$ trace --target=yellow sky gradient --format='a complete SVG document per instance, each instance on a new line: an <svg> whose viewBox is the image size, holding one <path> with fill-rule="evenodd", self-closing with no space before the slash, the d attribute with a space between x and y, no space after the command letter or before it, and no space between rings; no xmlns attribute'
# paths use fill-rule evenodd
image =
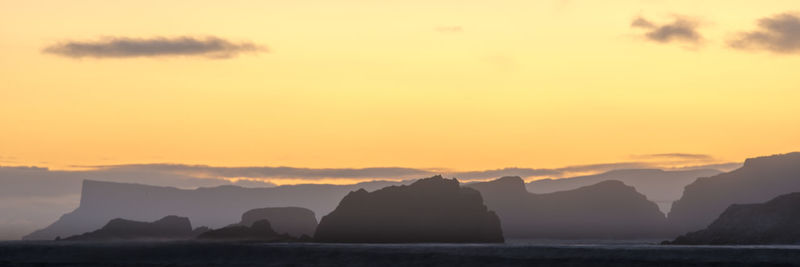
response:
<svg viewBox="0 0 800 267"><path fill-rule="evenodd" d="M166 162L223 166L282 166L344 168L391 166L477 170L516 166L542 168L631 160L632 155L675 152L710 154L720 162L740 161L748 157L800 150L800 55L742 51L726 47L725 40L737 32L755 29L757 19L800 9L796 1L667 0L571 1L353 1L16 1L0 0L0 165L34 165L55 168L84 165ZM249 41L269 47L269 53L245 54L229 59L211 59L199 57L74 59L42 53L43 47L67 40L96 40L105 36L144 38L160 36L215 36L234 41ZM675 14L699 18L704 41L699 47L647 42L629 25L635 16L645 16L656 22L669 22ZM442 27L460 27L462 31L442 32Z"/></svg>

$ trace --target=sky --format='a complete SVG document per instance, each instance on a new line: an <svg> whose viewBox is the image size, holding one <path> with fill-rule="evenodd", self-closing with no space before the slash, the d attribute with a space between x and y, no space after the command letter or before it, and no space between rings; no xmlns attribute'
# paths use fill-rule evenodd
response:
<svg viewBox="0 0 800 267"><path fill-rule="evenodd" d="M303 170L385 168L410 169L402 175L375 174L394 177L443 172L462 174L512 168L553 170L598 164L645 165L666 168L741 162L746 158L800 150L800 8L795 0L690 0L398 1L337 0L333 1L34 1L0 0L0 166L37 166L58 170L123 168L157 163L207 167L289 167ZM272 175L279 184L306 182L309 175ZM345 177L324 173L311 178L329 182L365 176Z"/></svg>

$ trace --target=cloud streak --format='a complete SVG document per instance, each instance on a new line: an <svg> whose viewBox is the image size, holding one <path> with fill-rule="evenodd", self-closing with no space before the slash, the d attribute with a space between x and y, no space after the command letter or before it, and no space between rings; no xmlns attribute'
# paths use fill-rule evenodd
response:
<svg viewBox="0 0 800 267"><path fill-rule="evenodd" d="M46 47L41 51L44 53L73 58L119 58L152 57L195 56L209 58L221 59L235 57L243 53L255 53L267 51L266 47L249 42L242 42L238 43L212 36L203 38L183 36L170 38L165 37L143 38L112 37L94 41L67 41Z"/></svg>
<svg viewBox="0 0 800 267"><path fill-rule="evenodd" d="M634 161L570 166L559 168L522 168L514 167L498 169L474 171L444 171L436 169L425 169L393 167L357 168L309 168L287 167L221 167L202 165L163 164L141 164L94 166L79 166L93 168L97 171L137 173L141 172L179 175L187 177L224 179L235 178L242 178L263 180L276 179L292 179L312 181L331 179L377 180L384 179L412 179L441 174L463 180L478 180L496 178L504 176L537 177L562 177L569 174L600 172L621 169L661 168L662 162L642 162ZM700 155L675 153L673 154L656 154L657 157L684 157L685 162L706 162L705 158ZM699 165L695 168L700 168L704 165Z"/></svg>
<svg viewBox="0 0 800 267"><path fill-rule="evenodd" d="M642 159L670 159L691 160L698 160L700 161L711 160L715 159L710 155L704 154L679 153L662 153L660 154L656 154L636 155L632 156L635 158Z"/></svg>
<svg viewBox="0 0 800 267"><path fill-rule="evenodd" d="M698 44L704 39L698 31L699 23L696 21L685 17L677 16L671 23L659 25L643 17L636 17L631 23L631 27L645 30L643 37L647 40L660 43L680 42Z"/></svg>
<svg viewBox="0 0 800 267"><path fill-rule="evenodd" d="M771 17L763 18L758 21L759 30L739 33L736 38L729 40L728 45L733 48L737 49L752 50L766 50L771 52L784 54L800 52L800 15L789 13L782 13Z"/></svg>

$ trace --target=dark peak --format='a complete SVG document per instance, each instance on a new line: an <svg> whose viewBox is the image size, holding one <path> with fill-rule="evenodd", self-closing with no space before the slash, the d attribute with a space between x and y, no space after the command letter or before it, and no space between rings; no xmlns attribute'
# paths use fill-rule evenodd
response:
<svg viewBox="0 0 800 267"><path fill-rule="evenodd" d="M164 217L152 223L157 224L163 224L182 223L189 222L189 219L186 217L182 217L174 215L171 215Z"/></svg>
<svg viewBox="0 0 800 267"><path fill-rule="evenodd" d="M432 177L420 179L411 184L410 186L415 187L441 186L453 186L457 187L461 185L460 184L457 179L453 178L454 179L447 179L440 175L437 175Z"/></svg>
<svg viewBox="0 0 800 267"><path fill-rule="evenodd" d="M493 181L491 182L506 184L512 184L522 186L524 186L524 181L521 177L517 176L504 176Z"/></svg>

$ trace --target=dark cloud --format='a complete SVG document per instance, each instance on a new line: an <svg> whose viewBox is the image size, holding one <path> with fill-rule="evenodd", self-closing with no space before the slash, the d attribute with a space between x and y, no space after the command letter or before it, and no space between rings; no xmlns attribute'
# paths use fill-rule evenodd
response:
<svg viewBox="0 0 800 267"><path fill-rule="evenodd" d="M646 30L643 37L651 41L662 43L667 43L675 41L695 44L700 43L703 39L702 35L697 30L699 24L697 21L684 17L677 16L672 23L659 25L642 17L638 17L633 20L630 27L644 29Z"/></svg>
<svg viewBox="0 0 800 267"><path fill-rule="evenodd" d="M46 47L42 52L72 58L82 58L86 57L97 58L115 58L148 57L191 56L197 56L209 58L231 58L243 53L251 53L267 51L265 47L248 42L236 43L213 36L200 38L192 37L182 37L168 38L164 37L146 38L131 38L121 37L107 38L97 41L69 41Z"/></svg>
<svg viewBox="0 0 800 267"><path fill-rule="evenodd" d="M800 52L800 15L788 13L776 15L772 17L763 18L758 21L759 30L741 33L735 38L727 42L731 47L739 49L752 49L767 50L776 53L795 53Z"/></svg>
<svg viewBox="0 0 800 267"><path fill-rule="evenodd" d="M656 154L636 155L632 156L635 158L644 159L673 159L694 160L713 160L713 157L711 155L701 154L679 153L663 153L661 154Z"/></svg>

